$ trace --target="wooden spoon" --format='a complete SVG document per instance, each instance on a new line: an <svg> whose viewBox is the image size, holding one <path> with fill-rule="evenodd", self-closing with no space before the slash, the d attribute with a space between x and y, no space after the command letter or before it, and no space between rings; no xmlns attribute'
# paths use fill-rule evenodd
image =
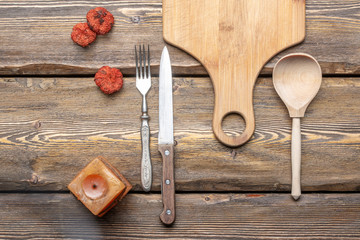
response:
<svg viewBox="0 0 360 240"><path fill-rule="evenodd" d="M284 56L275 66L273 72L273 80L274 86L278 94L287 107L291 118L292 118L292 138L291 149L292 171L292 188L291 195L297 201L301 195L300 175L301 171L301 139L300 118L303 117L308 106L318 92L320 88L322 80L322 72L319 64L313 57L307 54L299 53Z"/></svg>

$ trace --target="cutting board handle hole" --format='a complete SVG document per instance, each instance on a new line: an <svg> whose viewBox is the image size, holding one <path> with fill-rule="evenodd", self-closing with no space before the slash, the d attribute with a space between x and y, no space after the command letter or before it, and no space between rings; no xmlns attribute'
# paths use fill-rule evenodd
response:
<svg viewBox="0 0 360 240"><path fill-rule="evenodd" d="M241 135L244 132L246 125L244 118L239 113L235 112L230 112L223 117L222 122L222 129L225 134L230 137L237 137Z"/></svg>

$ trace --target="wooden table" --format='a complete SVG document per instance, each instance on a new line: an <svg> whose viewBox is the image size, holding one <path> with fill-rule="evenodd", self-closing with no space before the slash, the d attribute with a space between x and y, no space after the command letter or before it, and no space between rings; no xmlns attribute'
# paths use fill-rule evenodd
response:
<svg viewBox="0 0 360 240"><path fill-rule="evenodd" d="M23 0L19 1L0 1L0 238L39 239L65 238L84 239L118 238L129 239L151 238L256 239L356 239L360 238L360 22L360 0L307 0L307 34L305 42L278 55L265 66L256 84L254 95L256 122L256 131L250 142L236 149L225 147L215 139L211 127L214 97L212 85L205 69L188 54L169 46L174 72L174 122L176 145L176 181L177 221L171 228L165 228L158 217L162 209L160 187L162 161L157 150L158 120L158 73L161 50L165 44L162 38L162 0L104 1L50 1ZM324 75L323 83L318 96L310 106L303 121L302 184L304 194L298 202L293 201L289 193L291 184L290 146L291 122L286 109L273 88L271 74L274 65L280 57L293 52L305 52L311 54L320 62ZM68 191L67 185L86 164L98 155L104 156L127 177L135 187L121 203L102 218L95 217ZM135 87L133 45L142 43L151 45L152 57L153 87L149 94L149 109L151 133L151 150L154 180L151 194L142 193L140 182L140 132L141 97ZM115 15L115 26L108 35L100 36L89 48L83 49L72 42L70 35L73 25L85 21L87 11L97 6L104 6ZM126 77L123 91L111 96L104 95L93 82L94 73L103 65L121 68ZM236 118L230 118L224 123L227 130L232 131Z"/></svg>

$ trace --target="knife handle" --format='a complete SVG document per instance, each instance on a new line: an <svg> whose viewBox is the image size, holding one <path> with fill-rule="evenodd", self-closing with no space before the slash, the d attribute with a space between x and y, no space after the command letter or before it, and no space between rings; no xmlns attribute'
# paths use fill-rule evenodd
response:
<svg viewBox="0 0 360 240"><path fill-rule="evenodd" d="M163 162L163 167L162 190L162 197L163 205L164 209L160 216L161 221L166 225L171 225L175 220L175 192L174 169L174 148L172 144L168 145L159 145L158 149L162 156Z"/></svg>
<svg viewBox="0 0 360 240"><path fill-rule="evenodd" d="M147 115L144 115L140 118L142 119L141 132L142 149L141 170L141 180L143 189L145 192L149 192L151 188L152 180L152 166L151 162L149 145L150 135L150 131L148 122L149 118Z"/></svg>

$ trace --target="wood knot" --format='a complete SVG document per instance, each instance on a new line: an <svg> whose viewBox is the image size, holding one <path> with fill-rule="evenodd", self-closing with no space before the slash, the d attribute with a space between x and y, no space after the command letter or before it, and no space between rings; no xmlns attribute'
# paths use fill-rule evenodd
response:
<svg viewBox="0 0 360 240"><path fill-rule="evenodd" d="M41 122L42 121L38 120L34 122L33 125L35 129L39 129L41 126Z"/></svg>
<svg viewBox="0 0 360 240"><path fill-rule="evenodd" d="M136 23L136 24L140 23L140 18L141 20L140 16L133 16L130 18L132 23Z"/></svg>
<svg viewBox="0 0 360 240"><path fill-rule="evenodd" d="M229 23L220 23L219 27L220 31L230 32L234 31L234 26L232 25L227 24Z"/></svg>
<svg viewBox="0 0 360 240"><path fill-rule="evenodd" d="M237 152L238 151L232 150L231 155L231 156L233 159L234 160L236 158Z"/></svg>
<svg viewBox="0 0 360 240"><path fill-rule="evenodd" d="M32 178L28 180L27 181L31 184L37 184L39 180L38 181L38 176L36 174L32 174Z"/></svg>

